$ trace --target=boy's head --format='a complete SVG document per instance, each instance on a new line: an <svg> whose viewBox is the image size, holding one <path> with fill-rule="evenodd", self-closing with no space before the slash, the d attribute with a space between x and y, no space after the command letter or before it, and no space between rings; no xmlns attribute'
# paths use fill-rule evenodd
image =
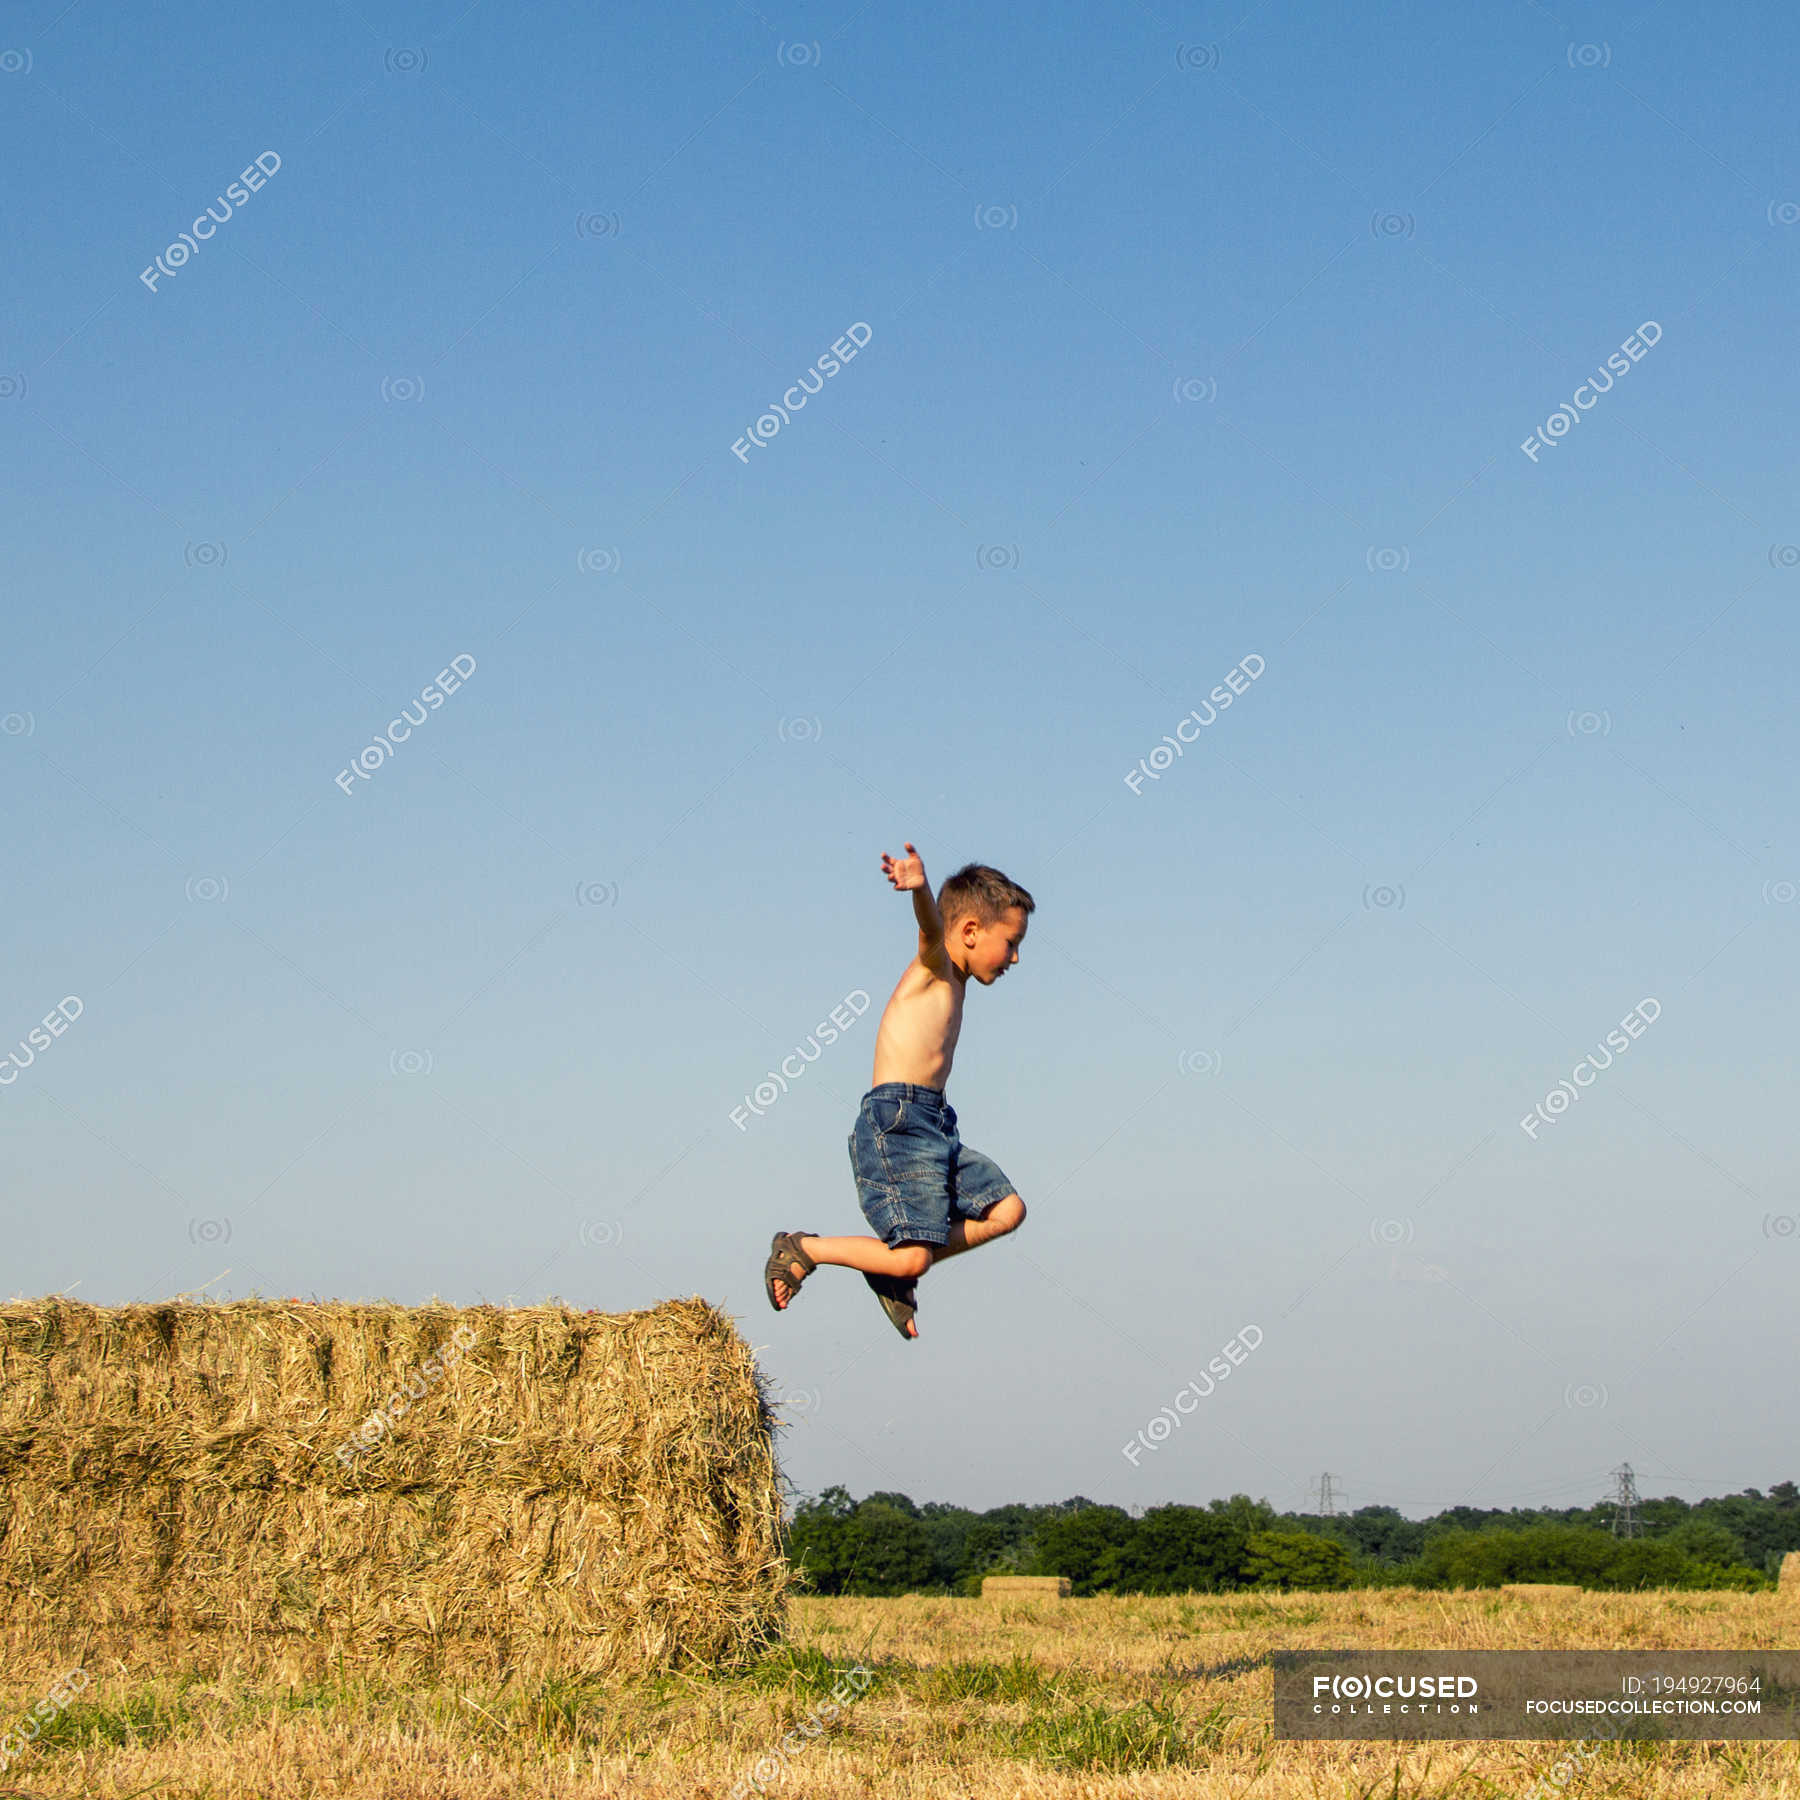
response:
<svg viewBox="0 0 1800 1800"><path fill-rule="evenodd" d="M946 945L963 972L988 986L1016 961L1035 902L1028 892L992 866L970 863L947 878L938 892L938 909L944 924Z"/></svg>

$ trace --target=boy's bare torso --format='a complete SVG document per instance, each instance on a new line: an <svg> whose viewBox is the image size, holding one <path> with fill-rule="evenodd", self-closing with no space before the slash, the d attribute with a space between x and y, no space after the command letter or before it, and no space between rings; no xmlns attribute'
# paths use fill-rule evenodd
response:
<svg viewBox="0 0 1800 1800"><path fill-rule="evenodd" d="M916 958L903 973L891 995L880 1021L875 1044L872 1086L896 1081L943 1090L947 1085L962 1021L967 978L953 968L949 980L935 974Z"/></svg>

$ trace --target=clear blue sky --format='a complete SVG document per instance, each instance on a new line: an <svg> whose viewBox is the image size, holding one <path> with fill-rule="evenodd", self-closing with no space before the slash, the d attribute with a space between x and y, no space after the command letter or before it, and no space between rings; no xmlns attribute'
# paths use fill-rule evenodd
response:
<svg viewBox="0 0 1800 1800"><path fill-rule="evenodd" d="M789 1477L982 1504L1083 1494L1132 1506L1246 1490L1295 1507L1328 1469L1348 1504L1582 1503L1630 1460L1645 1494L1717 1492L1793 1476L1794 1088L1797 509L1795 39L1783 8L1321 6L958 8L330 8L311 16L202 5L170 17L37 0L14 11L0 77L10 243L0 387L10 599L0 700L8 927L2 1057L70 995L80 1014L0 1091L12 1291L116 1302L192 1291L638 1307L697 1293L733 1312L790 1400ZM909 1347L853 1274L825 1270L778 1319L758 1280L773 1229L861 1230L844 1142L870 1072L871 1012L742 1132L728 1114L853 989L882 1003L911 950L910 913L878 868L907 838L938 880L968 858L999 864L1039 901L1018 970L971 998L951 1098L1031 1208L1020 1234L929 1276ZM1121 1450L1247 1324L1262 1345L1153 1452ZM1533 1137L1519 1123L1646 997L1656 1021ZM1265 669L1156 779L1125 780L1247 655ZM363 779L352 765L409 702L425 720ZM809 372L819 392L753 446L754 424ZM435 707L421 693L458 656L474 671ZM824 378L818 360L854 325L865 348Z"/></svg>

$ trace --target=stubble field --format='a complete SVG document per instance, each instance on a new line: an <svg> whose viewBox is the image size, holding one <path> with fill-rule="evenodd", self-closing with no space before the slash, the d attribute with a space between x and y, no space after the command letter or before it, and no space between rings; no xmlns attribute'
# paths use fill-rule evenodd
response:
<svg viewBox="0 0 1800 1800"><path fill-rule="evenodd" d="M87 1681L0 1779L0 1795L203 1797L395 1796L395 1800L489 1800L498 1796L712 1800L758 1792L823 1800L878 1795L884 1800L1187 1800L1394 1800L1523 1798L1558 1772L1568 1793L1690 1800L1724 1795L1800 1799L1800 1757L1791 1743L1600 1745L1558 1770L1557 1743L1318 1745L1274 1741L1267 1651L1280 1648L1792 1648L1800 1610L1774 1594L1674 1593L1537 1597L1401 1590L1355 1594L988 1601L932 1598L794 1600L785 1648L731 1677L669 1676L630 1683L583 1681L462 1685L451 1671L429 1686L350 1674L327 1686L284 1684L276 1666L158 1676L148 1643L51 1643L0 1623L0 1729L15 1731L60 1678L79 1666Z"/></svg>

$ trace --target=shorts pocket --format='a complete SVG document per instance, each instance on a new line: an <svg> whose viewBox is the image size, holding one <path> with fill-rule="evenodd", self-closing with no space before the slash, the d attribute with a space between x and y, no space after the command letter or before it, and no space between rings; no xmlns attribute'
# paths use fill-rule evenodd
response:
<svg viewBox="0 0 1800 1800"><path fill-rule="evenodd" d="M905 1105L903 1101L891 1098L875 1098L868 1103L869 1116L878 1136L885 1136L903 1128L905 1121Z"/></svg>

